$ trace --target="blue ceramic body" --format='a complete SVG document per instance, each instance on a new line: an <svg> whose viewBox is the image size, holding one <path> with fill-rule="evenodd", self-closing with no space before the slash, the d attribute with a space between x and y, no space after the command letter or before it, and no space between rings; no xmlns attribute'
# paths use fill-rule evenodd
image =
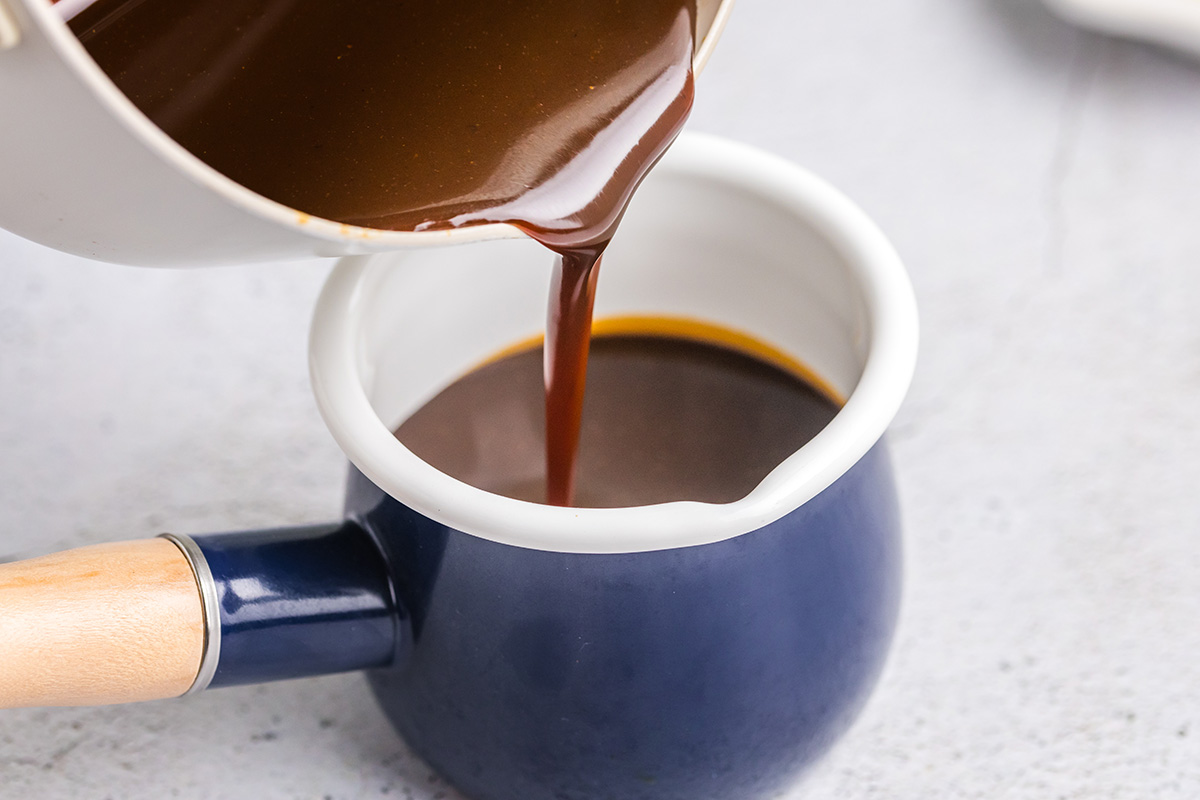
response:
<svg viewBox="0 0 1200 800"><path fill-rule="evenodd" d="M869 694L885 659L896 619L901 573L900 529L893 481L885 447L881 442L823 492L782 518L758 530L711 544L624 554L559 553L504 545L454 530L399 503L352 468L347 495L344 524L196 537L216 581L221 620L221 656L214 687L366 668L377 698L398 731L435 769L474 800L748 800L773 796L790 785L849 725Z"/></svg>
<svg viewBox="0 0 1200 800"><path fill-rule="evenodd" d="M411 616L412 653L402 664L370 673L376 696L399 732L420 755L468 796L482 800L725 800L770 797L793 782L847 727L868 696L884 661L896 620L901 572L900 529L893 482L885 447L879 443L846 474L809 502L762 529L717 543L668 550L616 555L544 552L499 544L452 530L407 508L352 472L346 511L376 536L392 566L400 602Z"/></svg>

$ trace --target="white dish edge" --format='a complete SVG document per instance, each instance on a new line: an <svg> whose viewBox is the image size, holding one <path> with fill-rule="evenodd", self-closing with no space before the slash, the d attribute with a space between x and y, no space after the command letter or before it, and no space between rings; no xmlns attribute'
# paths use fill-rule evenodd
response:
<svg viewBox="0 0 1200 800"><path fill-rule="evenodd" d="M1165 45L1200 56L1200 0L1045 0L1048 6L1065 18L1087 27L1107 33L1138 38Z"/></svg>

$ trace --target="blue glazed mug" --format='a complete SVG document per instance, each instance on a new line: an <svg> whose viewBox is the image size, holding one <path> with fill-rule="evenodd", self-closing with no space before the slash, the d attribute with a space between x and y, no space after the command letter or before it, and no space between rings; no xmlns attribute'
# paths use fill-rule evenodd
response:
<svg viewBox="0 0 1200 800"><path fill-rule="evenodd" d="M745 498L725 506L686 502L622 509L566 509L528 504L485 493L431 469L404 448L390 432L432 394L510 343L537 334L545 316L549 255L514 242L409 255L348 259L333 274L319 303L312 335L311 363L317 398L330 429L354 464L346 514L377 538L392 568L406 621L403 665L370 673L381 706L410 745L467 795L485 800L596 798L706 800L776 796L842 733L862 706L880 671L896 619L901 569L900 529L893 484L882 436L908 387L917 348L913 294L898 258L873 223L834 190L788 163L739 145L696 136L681 139L642 187L602 268L596 318L642 315L699 319L767 341L812 368L847 399L836 419Z"/></svg>
<svg viewBox="0 0 1200 800"><path fill-rule="evenodd" d="M702 321L749 335L807 365L846 399L843 408L823 431L788 458L746 497L728 505L684 502L620 509L556 508L489 494L432 469L391 434L401 421L447 385L506 346L535 336L543 327L551 256L533 243L505 241L404 254L351 257L337 265L318 303L311 338L312 383L327 425L352 462L344 522L310 528L170 538L190 560L207 620L206 644L192 689L365 668L380 705L411 747L465 794L478 800L754 800L784 792L851 724L880 674L896 620L901 576L900 523L883 434L904 397L914 367L917 331L913 293L897 255L866 215L826 184L784 161L740 145L695 135L682 137L641 188L603 265L595 317L645 316Z"/></svg>

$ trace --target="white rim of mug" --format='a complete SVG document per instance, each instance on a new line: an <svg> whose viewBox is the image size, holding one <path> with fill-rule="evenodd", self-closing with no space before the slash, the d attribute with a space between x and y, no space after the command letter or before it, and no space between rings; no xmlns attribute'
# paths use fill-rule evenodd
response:
<svg viewBox="0 0 1200 800"><path fill-rule="evenodd" d="M838 414L825 429L773 471L745 498L725 505L685 501L630 508L602 509L562 508L520 501L482 491L433 469L401 444L375 412L361 382L358 319L369 298L363 278L374 256L352 256L342 259L332 272L318 300L310 338L310 370L317 403L332 434L352 462L379 487L409 507L455 529L504 544L558 552L605 553L650 551L713 543L756 530L806 503L847 471L882 437L906 394L915 367L918 332L916 301L901 259L878 227L853 203L827 183L786 160L743 145L706 135L684 134L656 169L729 183L769 198L821 233L842 257L862 293L868 324L867 355L860 380Z"/></svg>
<svg viewBox="0 0 1200 800"><path fill-rule="evenodd" d="M60 56L88 86L114 117L149 148L185 176L243 211L303 234L323 240L353 244L358 250L385 251L407 248L420 248L507 238L522 238L524 234L513 226L501 223L470 226L450 230L396 231L350 225L310 215L260 195L227 177L202 161L156 126L127 98L95 63L49 0L24 0L24 5L35 23ZM709 29L697 50L693 65L697 76L705 65L726 23L734 0L723 0Z"/></svg>

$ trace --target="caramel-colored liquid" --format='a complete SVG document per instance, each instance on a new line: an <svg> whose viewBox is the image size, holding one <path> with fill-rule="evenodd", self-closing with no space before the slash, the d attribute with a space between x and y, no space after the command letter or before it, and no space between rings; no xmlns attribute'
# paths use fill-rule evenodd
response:
<svg viewBox="0 0 1200 800"><path fill-rule="evenodd" d="M578 457L576 505L587 507L626 507L681 500L723 503L743 498L775 467L824 428L837 412L840 405L795 373L724 346L694 339L635 334L595 336L592 343ZM433 466L481 489L533 502L547 501L545 462L540 458L544 443L540 348L535 347L491 362L461 378L423 406L399 427L395 435L410 449Z"/></svg>
<svg viewBox="0 0 1200 800"><path fill-rule="evenodd" d="M419 0L362 0L353 4L313 0L96 0L69 24L103 70L150 119L191 152L228 177L267 197L314 216L367 227L417 231L510 222L559 254L549 316L545 370L551 503L569 504L588 356L588 336L597 265L636 186L677 135L692 105L696 0Z"/></svg>

